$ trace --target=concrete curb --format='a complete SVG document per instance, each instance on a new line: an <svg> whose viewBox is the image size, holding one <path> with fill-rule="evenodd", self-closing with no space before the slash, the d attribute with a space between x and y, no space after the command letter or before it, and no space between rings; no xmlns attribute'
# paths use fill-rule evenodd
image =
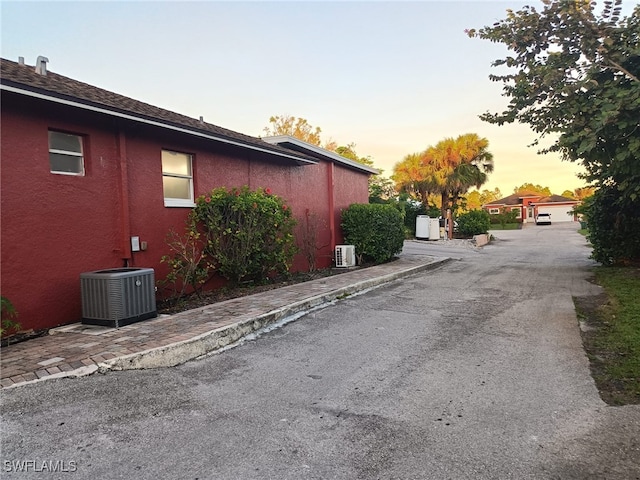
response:
<svg viewBox="0 0 640 480"><path fill-rule="evenodd" d="M342 297L383 285L392 281L418 273L436 268L450 261L450 258L439 258L429 263L410 268L405 270L362 281L290 304L282 308L276 309L253 318L245 320L208 332L187 340L113 359L99 364L98 372L103 373L112 370L117 371L124 370L158 368L175 366L208 354L234 344L247 336L286 318L307 310L320 307Z"/></svg>
<svg viewBox="0 0 640 480"><path fill-rule="evenodd" d="M158 368L176 366L186 362L238 344L249 335L254 334L258 335L270 326L277 327L278 323L283 324L296 320L310 310L323 308L338 300L351 295L364 292L402 278L422 272L434 269L452 260L448 257L432 258L432 261L399 271L360 281L313 296L304 299L273 310L205 333L186 340L112 359L104 362L54 374L2 388L13 388L36 383L55 378L74 378L112 371Z"/></svg>

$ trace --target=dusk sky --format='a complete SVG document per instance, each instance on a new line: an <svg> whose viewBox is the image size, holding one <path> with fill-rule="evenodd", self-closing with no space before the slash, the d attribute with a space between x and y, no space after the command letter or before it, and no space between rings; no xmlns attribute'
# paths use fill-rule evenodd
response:
<svg viewBox="0 0 640 480"><path fill-rule="evenodd" d="M576 175L580 167L562 160L556 155L536 155L536 149L528 146L536 137L525 125L495 126L479 121L478 115L488 110L499 111L506 103L499 85L488 80L492 61L505 56L505 47L465 36L464 29L486 26L505 17L506 8L518 9L527 4L540 5L539 1L511 0L507 1L425 2L147 2L1 2L1 57L16 61L20 55L32 66L39 54L48 57L51 71L164 108L246 134L261 136L270 116L286 114L306 118L311 125L321 127L323 141L333 140L342 145L354 142L359 156L371 156L375 166L389 176L396 162L443 139L472 132L488 138L496 169L483 189L499 188L506 197L515 187L528 182L550 187L554 194L585 185Z"/></svg>

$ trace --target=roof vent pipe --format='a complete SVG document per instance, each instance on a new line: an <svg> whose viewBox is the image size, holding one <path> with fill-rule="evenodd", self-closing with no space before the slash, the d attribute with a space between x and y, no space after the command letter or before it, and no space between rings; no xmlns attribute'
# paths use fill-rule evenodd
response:
<svg viewBox="0 0 640 480"><path fill-rule="evenodd" d="M45 76L47 75L47 70L46 66L47 62L49 62L48 58L42 56L38 56L37 58L35 72L38 74Z"/></svg>
<svg viewBox="0 0 640 480"><path fill-rule="evenodd" d="M19 55L18 60L19 65L23 65L25 64L24 59L24 57Z"/></svg>

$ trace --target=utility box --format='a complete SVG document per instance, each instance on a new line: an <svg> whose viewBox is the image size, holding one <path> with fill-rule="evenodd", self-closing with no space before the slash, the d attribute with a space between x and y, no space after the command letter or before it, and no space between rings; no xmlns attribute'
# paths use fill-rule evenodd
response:
<svg viewBox="0 0 640 480"><path fill-rule="evenodd" d="M429 239L430 235L430 217L426 215L417 215L416 220L416 234L415 232L416 239Z"/></svg>
<svg viewBox="0 0 640 480"><path fill-rule="evenodd" d="M431 218L429 221L430 225L429 230L429 240L440 240L439 221L437 218Z"/></svg>
<svg viewBox="0 0 640 480"><path fill-rule="evenodd" d="M117 328L157 316L155 292L154 270L150 268L125 267L88 272L80 274L82 302L82 324L99 325Z"/></svg>

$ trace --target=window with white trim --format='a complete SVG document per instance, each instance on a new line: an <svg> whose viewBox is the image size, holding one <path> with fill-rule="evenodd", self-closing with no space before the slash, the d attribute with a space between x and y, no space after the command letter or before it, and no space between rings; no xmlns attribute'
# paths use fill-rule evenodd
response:
<svg viewBox="0 0 640 480"><path fill-rule="evenodd" d="M57 174L82 176L85 174L83 148L83 138L78 135L69 134L50 130L48 133L49 151L50 169L51 173Z"/></svg>
<svg viewBox="0 0 640 480"><path fill-rule="evenodd" d="M521 218L522 211L520 207L512 207L511 210L517 212L517 216L516 217L517 219Z"/></svg>
<svg viewBox="0 0 640 480"><path fill-rule="evenodd" d="M166 150L162 150L162 165L163 179L164 205L168 207L194 207L194 202L192 166L192 156L189 154Z"/></svg>
<svg viewBox="0 0 640 480"><path fill-rule="evenodd" d="M493 215L494 214L498 214L500 213L500 209L498 208L489 208L489 213Z"/></svg>

